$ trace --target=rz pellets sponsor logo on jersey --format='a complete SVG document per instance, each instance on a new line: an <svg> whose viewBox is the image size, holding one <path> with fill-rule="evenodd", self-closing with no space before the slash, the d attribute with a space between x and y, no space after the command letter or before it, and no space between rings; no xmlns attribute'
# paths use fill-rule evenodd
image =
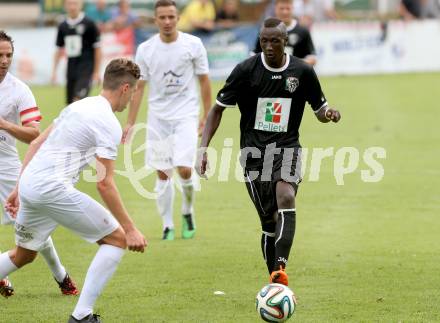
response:
<svg viewBox="0 0 440 323"><path fill-rule="evenodd" d="M257 104L257 108L254 129L271 132L287 132L288 123L289 119L291 103L291 98L259 98Z"/></svg>
<svg viewBox="0 0 440 323"><path fill-rule="evenodd" d="M269 102L266 104L266 108L265 121L268 122L279 124L281 120L281 117L282 107L281 103L275 102L276 103Z"/></svg>

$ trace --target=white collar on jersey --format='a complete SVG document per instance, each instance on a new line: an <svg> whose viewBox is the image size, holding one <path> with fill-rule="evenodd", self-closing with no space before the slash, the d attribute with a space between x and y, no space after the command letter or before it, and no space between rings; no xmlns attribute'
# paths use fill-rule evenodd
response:
<svg viewBox="0 0 440 323"><path fill-rule="evenodd" d="M9 71L8 71L5 76L3 80L1 81L0 82L0 87L4 86L3 85L8 83L9 78L11 78L11 75Z"/></svg>
<svg viewBox="0 0 440 323"><path fill-rule="evenodd" d="M288 32L292 30L296 27L297 23L298 23L296 19L292 19L292 20L289 26L287 26L287 30Z"/></svg>
<svg viewBox="0 0 440 323"><path fill-rule="evenodd" d="M105 100L105 104L108 109L113 112L113 109L110 102L107 98L100 94L101 95L96 96L99 98L103 100L104 102Z"/></svg>
<svg viewBox="0 0 440 323"><path fill-rule="evenodd" d="M265 60L264 54L262 51L260 57L261 55L262 62L265 68L270 71L273 72L281 72L285 70L288 66L290 62L290 55L285 54L286 56L286 61L284 65L282 67L278 68L273 68L268 65Z"/></svg>
<svg viewBox="0 0 440 323"><path fill-rule="evenodd" d="M67 24L73 26L71 25L75 25L82 21L85 15L84 12L80 12L80 13L77 18L71 19L73 18L67 17L66 20Z"/></svg>

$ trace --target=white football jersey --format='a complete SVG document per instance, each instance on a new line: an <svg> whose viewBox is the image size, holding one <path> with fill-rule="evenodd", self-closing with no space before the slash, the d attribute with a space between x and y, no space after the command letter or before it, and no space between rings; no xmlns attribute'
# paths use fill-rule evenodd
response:
<svg viewBox="0 0 440 323"><path fill-rule="evenodd" d="M36 103L35 99L31 91L27 85L11 74L7 73L4 79L0 84L0 117L12 123L24 125L41 120L41 115ZM0 180L17 180L20 171L21 165L16 147L16 139L6 131L0 129Z"/></svg>
<svg viewBox="0 0 440 323"><path fill-rule="evenodd" d="M54 121L53 128L47 139L43 144L25 169L20 180L20 185L24 182L27 187L31 187L34 191L39 192L39 197L44 196L49 200L63 197L62 192L71 188L78 179L81 171L97 156L101 158L115 160L117 156L117 151L122 135L122 130L119 122L114 113L108 100L101 96L94 96L77 101L66 107Z"/></svg>
<svg viewBox="0 0 440 323"><path fill-rule="evenodd" d="M161 40L159 34L153 36L138 47L136 55L136 62L139 66L141 71L141 79L149 82L149 95L148 104L149 113L153 113L156 118L167 120L176 120L181 118L198 116L200 108L197 81L197 76L209 73L207 53L200 39L187 33L179 32L177 40L171 43L166 43Z"/></svg>

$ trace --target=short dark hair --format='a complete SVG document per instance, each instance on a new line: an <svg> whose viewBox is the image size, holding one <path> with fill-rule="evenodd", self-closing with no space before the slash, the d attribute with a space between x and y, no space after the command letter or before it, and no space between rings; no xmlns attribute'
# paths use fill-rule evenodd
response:
<svg viewBox="0 0 440 323"><path fill-rule="evenodd" d="M287 39L287 28L286 26L280 19L272 17L270 17L264 20L262 28L260 30L260 38L262 31L266 28L275 28L279 30L279 31L283 36L283 37Z"/></svg>
<svg viewBox="0 0 440 323"><path fill-rule="evenodd" d="M292 4L292 1L290 0L275 0L275 4L281 3L285 3Z"/></svg>
<svg viewBox="0 0 440 323"><path fill-rule="evenodd" d="M13 53L14 51L14 47L12 37L11 38L8 34L7 35L5 31L1 30L0 31L0 41L6 41L10 43L12 48Z"/></svg>
<svg viewBox="0 0 440 323"><path fill-rule="evenodd" d="M263 25L263 27L268 28L274 28L279 26L282 22L280 19L272 17L268 17L270 18L265 19Z"/></svg>
<svg viewBox="0 0 440 323"><path fill-rule="evenodd" d="M124 58L118 58L112 60L107 66L105 70L104 75L103 88L110 90L115 90L119 88L122 84L127 83L133 86L140 77L140 70L138 65L132 61L128 59Z"/></svg>
<svg viewBox="0 0 440 323"><path fill-rule="evenodd" d="M164 7L173 6L177 8L177 6L174 0L158 0L155 4L154 8L155 10L160 7Z"/></svg>

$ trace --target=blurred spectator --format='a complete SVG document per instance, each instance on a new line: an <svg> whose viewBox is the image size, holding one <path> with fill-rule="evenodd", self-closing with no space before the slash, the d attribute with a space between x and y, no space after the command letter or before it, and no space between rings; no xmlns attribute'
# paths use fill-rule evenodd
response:
<svg viewBox="0 0 440 323"><path fill-rule="evenodd" d="M35 75L35 64L33 60L33 58L28 52L26 49L22 49L20 53L18 53L18 57L17 62L18 60L17 69L17 74L20 79L24 81L31 81L32 79Z"/></svg>
<svg viewBox="0 0 440 323"><path fill-rule="evenodd" d="M401 0L399 8L399 14L402 19L406 21L410 21L418 19L429 19L440 18L440 0Z"/></svg>
<svg viewBox="0 0 440 323"><path fill-rule="evenodd" d="M215 26L215 22L216 14L215 7L211 0L191 0L187 6L184 9L180 17L178 24L178 29L187 32L209 32L213 30Z"/></svg>
<svg viewBox="0 0 440 323"><path fill-rule="evenodd" d="M440 0L421 0L422 2L421 14L422 18L434 19L435 18L440 18Z"/></svg>
<svg viewBox="0 0 440 323"><path fill-rule="evenodd" d="M401 0L399 7L399 13L401 17L403 20L408 21L419 19L421 18L421 4L420 0Z"/></svg>
<svg viewBox="0 0 440 323"><path fill-rule="evenodd" d="M102 55L100 45L100 35L99 30L95 23L82 12L82 0L65 0L64 5L67 16L64 21L59 24L56 39L56 51L54 56L54 60L51 80L54 85L57 80L56 76L59 63L63 55L67 56L67 71L66 76L67 80L66 89L66 98L68 104L86 97L90 90L92 84L92 80L99 84L100 79L99 74Z"/></svg>
<svg viewBox="0 0 440 323"><path fill-rule="evenodd" d="M110 22L112 30L119 31L126 28L135 28L139 27L140 23L140 19L136 14L132 12L129 0L120 0L117 7L113 8L111 11L111 20Z"/></svg>
<svg viewBox="0 0 440 323"><path fill-rule="evenodd" d="M338 15L335 8L334 0L293 0L294 11L300 23L305 26L309 28L315 22L320 22L338 19Z"/></svg>
<svg viewBox="0 0 440 323"><path fill-rule="evenodd" d="M102 32L106 30L107 23L111 18L111 14L109 9L107 6L106 0L96 0L96 2L87 4L85 10L85 14L96 23L101 32Z"/></svg>
<svg viewBox="0 0 440 323"><path fill-rule="evenodd" d="M231 28L237 25L238 21L239 21L238 6L237 0L224 0L222 4L222 7L218 12L216 16L216 26L220 28Z"/></svg>
<svg viewBox="0 0 440 323"><path fill-rule="evenodd" d="M292 18L293 16L293 6L291 0L275 0L275 5L274 9L275 17L281 20L286 25L288 38L285 48L285 52L290 55L292 55L302 59L307 63L311 65L315 65L317 60L314 45L309 30L303 26L299 25L298 21ZM262 51L259 37L257 37L254 53L259 53Z"/></svg>

